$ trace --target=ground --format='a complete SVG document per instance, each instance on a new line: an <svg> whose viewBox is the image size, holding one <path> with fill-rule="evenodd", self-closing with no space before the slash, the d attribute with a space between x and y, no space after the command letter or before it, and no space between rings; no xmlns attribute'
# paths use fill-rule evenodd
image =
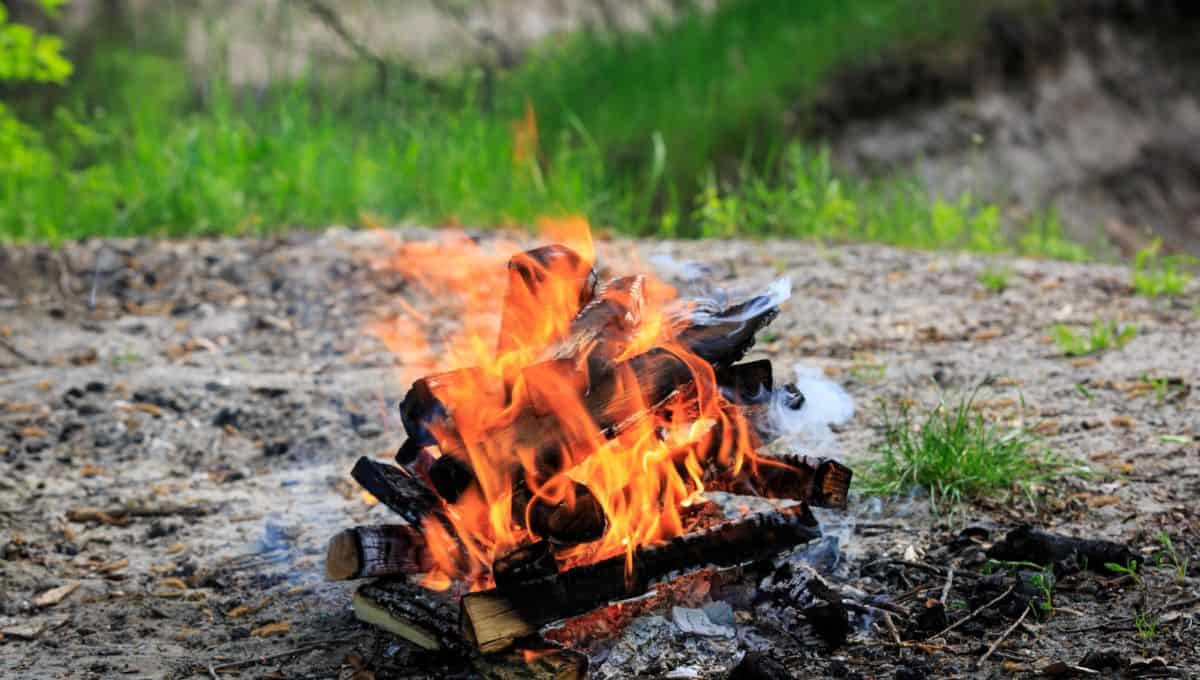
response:
<svg viewBox="0 0 1200 680"><path fill-rule="evenodd" d="M343 526L389 521L386 508L368 505L349 480L348 470L358 455L390 455L402 440L395 408L413 371L366 331L369 323L407 303L435 317L443 308L398 274L371 265L390 244L377 233L332 230L255 240L89 241L54 250L32 245L0 249L0 629L0 666L13 678L200 677L240 673L240 677L350 677L434 674L427 658L355 622L348 605L353 585L322 582L324 541ZM986 380L977 404L989 418L1034 427L1053 449L1079 467L1062 480L1019 494L998 494L948 515L933 515L921 494L879 503L859 497L848 516L824 518L847 554L834 576L864 590L915 599L922 583L940 592L947 563L970 571L973 547L952 540L967 525L985 542L1024 522L1070 534L1117 539L1151 555L1165 530L1191 563L1177 579L1168 567L1147 569L1144 579L1084 573L1060 579L1051 616L1023 622L977 671L977 660L1011 623L987 611L942 642L897 644L885 630L865 623L847 646L830 652L796 634L762 629L752 613L738 611L738 647L766 646L797 677L1000 677L1043 670L1052 661L1076 665L1089 653L1111 650L1124 672L1183 677L1200 669L1196 603L1200 479L1200 421L1196 417L1200 290L1167 300L1135 296L1125 267L777 241L641 242L603 241L599 256L613 271L626 272L632 260L701 264L706 282L736 288L790 275L794 294L754 355L818 367L854 395L857 416L836 433L836 447L850 464L864 470L880 440L880 405L962 396ZM1090 326L1099 319L1138 327L1129 345L1083 359L1067 358L1047 337L1054 323ZM691 668L718 677L738 659L736 650L679 642L667 657L638 666L651 677ZM602 677L621 677L629 646L666 621L643 619L615 649L595 651L592 668ZM965 613L974 578L959 577L949 598L951 621ZM1144 596L1161 623L1150 635L1136 630L1133 605ZM1006 271L1006 290L989 293L977 280L984 269ZM407 229L395 238L432 239L433 233Z"/></svg>

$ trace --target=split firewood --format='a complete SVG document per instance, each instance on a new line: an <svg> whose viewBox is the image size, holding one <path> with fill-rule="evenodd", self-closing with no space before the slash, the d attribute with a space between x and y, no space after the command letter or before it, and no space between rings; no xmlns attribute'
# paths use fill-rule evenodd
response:
<svg viewBox="0 0 1200 680"><path fill-rule="evenodd" d="M500 354L539 343L557 342L560 338L538 338L531 334L544 327L546 310L558 310L571 318L592 301L597 279L593 267L578 254L563 245L550 245L514 255L507 264L508 280L502 311L498 348Z"/></svg>
<svg viewBox="0 0 1200 680"><path fill-rule="evenodd" d="M428 650L454 650L463 647L459 631L459 609L449 594L427 589L403 579L376 581L362 585L353 597L353 608L357 619L387 631Z"/></svg>
<svg viewBox="0 0 1200 680"><path fill-rule="evenodd" d="M578 615L613 601L642 594L654 582L673 573L708 565L725 566L754 561L819 537L815 519L805 505L801 504L693 534L679 537L658 546L644 546L634 551L631 570L624 554L510 587L470 593L462 601L463 635L482 652L494 652L507 648L517 639L533 634L542 626L553 621Z"/></svg>
<svg viewBox="0 0 1200 680"><path fill-rule="evenodd" d="M362 456L356 463L351 473L353 478L366 490L393 511L400 515L413 526L419 526L423 518L440 506L439 497L420 480L410 475L400 468Z"/></svg>
<svg viewBox="0 0 1200 680"><path fill-rule="evenodd" d="M433 567L433 560L427 550L423 535L417 527L406 525L385 525L381 526L362 526L345 530L334 536L329 542L325 566L326 577L331 580L344 580L369 577L425 573Z"/></svg>
<svg viewBox="0 0 1200 680"><path fill-rule="evenodd" d="M990 558L1003 561L1023 561L1053 566L1067 572L1083 569L1103 573L1106 564L1113 563L1125 566L1138 560L1138 555L1126 545L1106 540L1078 538L1047 532L1026 524L1009 532L1002 540L991 547L987 553Z"/></svg>

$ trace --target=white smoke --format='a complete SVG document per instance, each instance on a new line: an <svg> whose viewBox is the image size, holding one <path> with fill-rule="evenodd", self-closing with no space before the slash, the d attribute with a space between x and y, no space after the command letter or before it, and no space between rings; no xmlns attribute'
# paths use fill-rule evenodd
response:
<svg viewBox="0 0 1200 680"><path fill-rule="evenodd" d="M839 385L826 378L820 368L797 363L794 368L796 375L794 385L804 397L804 402L800 409L792 409L786 404L791 396L785 389L777 389L771 402L769 424L775 434L792 448L807 453L828 455L836 453L836 442L830 427L846 423L854 416L855 408L853 398Z"/></svg>

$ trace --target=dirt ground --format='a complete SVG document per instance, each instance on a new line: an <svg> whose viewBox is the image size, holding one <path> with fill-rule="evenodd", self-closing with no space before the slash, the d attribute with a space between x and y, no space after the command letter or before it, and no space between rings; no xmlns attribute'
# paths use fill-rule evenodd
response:
<svg viewBox="0 0 1200 680"><path fill-rule="evenodd" d="M356 622L348 606L353 585L322 582L324 541L346 525L392 521L386 508L366 504L347 474L358 455L391 455L402 439L395 407L413 373L366 331L367 323L408 303L436 318L448 312L400 276L370 266L387 245L378 234L334 230L258 240L90 241L62 248L8 247L0 250L0 664L4 678L206 678L470 677L460 659L431 659ZM977 661L1013 622L989 611L938 641L897 640L883 627L864 622L846 646L828 652L801 628L786 612L738 611L736 641L688 640L665 619L646 616L618 640L589 648L595 677L725 677L746 649L765 651L796 677L1004 677L1041 674L1121 676L1196 677L1200 670L1200 510L1200 395L1200 289L1169 301L1134 296L1125 267L912 252L873 246L830 247L785 241L679 242L602 241L600 261L624 273L633 252L643 261L665 254L716 286L761 285L782 274L792 277L795 293L752 357L819 367L854 395L858 414L835 435L846 461L862 467L880 441L880 404L955 398L991 377L978 402L989 418L1034 427L1051 447L1080 467L1060 481L1020 494L997 496L947 516L931 516L921 495L881 503L858 497L848 515L823 517L845 552L833 578L899 600L942 589L947 564L963 573L980 568L978 544L959 536L965 526L984 545L1023 521L1064 533L1123 540L1150 558L1141 578L1083 573L1060 578L1049 617L1020 622L981 666ZM1085 359L1067 359L1046 337L1053 324L1089 325L1110 319L1139 329L1129 345ZM978 577L960 576L949 591L951 621L972 610ZM1156 564L1161 530L1191 562L1179 573ZM976 279L986 267L1008 271L1007 290L987 293ZM1158 626L1134 620L1135 605L1144 599ZM672 637L669 645L646 644L648 634ZM399 238L431 239L430 232L407 230Z"/></svg>

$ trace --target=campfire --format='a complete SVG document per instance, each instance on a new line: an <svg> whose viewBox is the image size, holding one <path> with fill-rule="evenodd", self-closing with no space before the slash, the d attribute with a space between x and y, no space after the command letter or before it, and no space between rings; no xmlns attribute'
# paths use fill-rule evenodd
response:
<svg viewBox="0 0 1200 680"><path fill-rule="evenodd" d="M393 463L362 457L351 472L362 488L405 520L404 524L352 527L331 538L325 568L330 579L378 579L361 587L353 600L357 616L428 649L466 649L486 653L533 645L543 627L636 596L693 569L732 567L770 557L821 536L810 506L845 508L852 471L836 461L766 448L778 438L780 418L805 407L805 395L793 385L778 385L769 360L743 361L757 334L774 320L789 291L785 280L746 300L688 299L652 276L641 274L600 279L587 229L580 226L549 245L512 255L507 263L505 288L474 295L464 311L466 332L443 345L458 368L431 373L413 382L399 407L406 438ZM413 247L400 258L410 279L486 275L436 249ZM779 500L768 510L730 520L703 494L712 490ZM407 324L402 331L381 333L385 340L410 349L434 344ZM498 336L486 337L488 307L499 311Z"/></svg>

